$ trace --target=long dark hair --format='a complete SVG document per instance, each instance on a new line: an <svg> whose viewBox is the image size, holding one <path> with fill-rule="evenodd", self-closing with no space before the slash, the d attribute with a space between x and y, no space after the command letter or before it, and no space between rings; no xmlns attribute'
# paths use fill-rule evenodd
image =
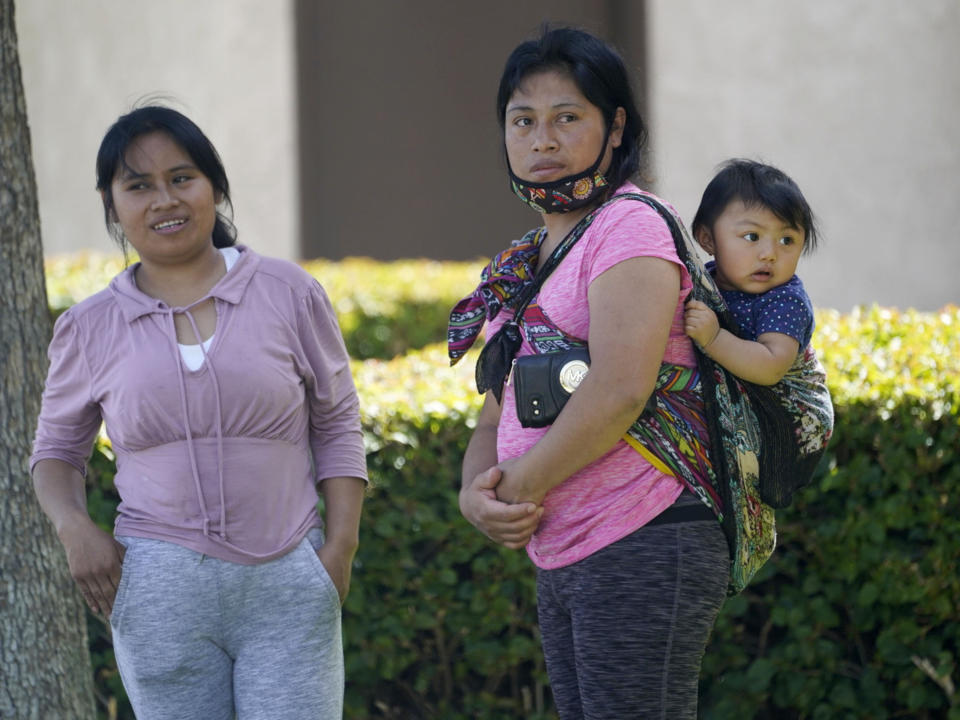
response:
<svg viewBox="0 0 960 720"><path fill-rule="evenodd" d="M613 150L611 164L606 174L611 189L616 189L640 171L643 150L647 139L646 129L636 105L625 64L617 52L601 40L584 31L568 27L552 28L544 27L539 38L521 43L509 56L501 77L497 97L497 118L502 130L505 126L505 110L512 95L529 75L547 71L559 71L569 76L588 100L600 109L608 129L613 122L617 108L622 107L627 114L621 144Z"/></svg>
<svg viewBox="0 0 960 720"><path fill-rule="evenodd" d="M788 176L776 167L752 160L738 158L725 161L705 189L691 227L692 233L696 234L699 228L705 228L712 232L714 224L728 204L738 199L747 207L757 206L765 208L783 221L804 232L804 243L803 254L811 253L817 247L819 236L816 219L810 206L796 183Z"/></svg>
<svg viewBox="0 0 960 720"><path fill-rule="evenodd" d="M119 224L112 220L114 205L111 187L113 180L120 169L126 167L125 156L132 142L141 136L155 132L165 133L188 155L196 166L210 181L218 202L215 224L212 235L213 245L218 248L230 247L236 243L237 231L231 220L232 206L229 191L229 184L223 164L213 144L194 122L181 113L168 107L153 104L137 108L119 118L107 131L101 143L96 160L97 189L102 193L106 226L111 235L126 253L126 239Z"/></svg>

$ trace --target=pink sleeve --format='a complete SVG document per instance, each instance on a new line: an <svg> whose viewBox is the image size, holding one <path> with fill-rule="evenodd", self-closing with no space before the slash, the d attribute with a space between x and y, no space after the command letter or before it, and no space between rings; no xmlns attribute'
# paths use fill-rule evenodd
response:
<svg viewBox="0 0 960 720"><path fill-rule="evenodd" d="M692 282L688 269L679 259L673 237L666 222L655 209L640 201L625 199L612 204L597 221L596 238L586 249L583 265L589 284L607 270L622 261L636 257L655 257L674 263L679 267L681 275L680 293L672 322L664 357L665 361L691 367L696 364L692 343L684 331L684 305L692 287Z"/></svg>
<svg viewBox="0 0 960 720"><path fill-rule="evenodd" d="M48 349L50 365L46 381L30 465L31 473L36 463L43 459L56 459L68 463L85 475L87 460L102 422L99 405L92 397L91 376L86 354L86 341L71 310L67 310L56 321L53 338Z"/></svg>
<svg viewBox="0 0 960 720"><path fill-rule="evenodd" d="M316 482L331 477L353 477L368 479L357 395L351 374L349 360L333 308L326 293L315 280L311 289L302 302L298 328L302 353L302 367L310 413L310 442L315 466Z"/></svg>
<svg viewBox="0 0 960 720"><path fill-rule="evenodd" d="M673 238L666 223L656 210L640 201L624 199L612 204L597 220L599 227L594 229L602 241L592 242L587 251L586 264L589 269L588 284L592 283L601 274L622 261L636 257L657 257L680 265L682 269L682 287L690 288L689 274L679 260Z"/></svg>

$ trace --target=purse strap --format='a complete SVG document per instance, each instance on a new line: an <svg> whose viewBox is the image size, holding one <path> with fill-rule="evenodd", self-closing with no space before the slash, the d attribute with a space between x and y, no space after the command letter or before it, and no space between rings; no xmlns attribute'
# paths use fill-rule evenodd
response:
<svg viewBox="0 0 960 720"><path fill-rule="evenodd" d="M679 260L687 268L693 282L693 288L691 296L706 303L717 316L720 326L740 337L742 332L696 252L691 238L683 228L682 220L670 209L654 197L644 193L624 193L611 198L610 202L622 199L638 200L646 204L657 212L664 221L672 237Z"/></svg>
<svg viewBox="0 0 960 720"><path fill-rule="evenodd" d="M519 296L514 315L511 322L518 322L526 308L539 292L544 283L565 257L591 224L596 214L604 206L601 205L582 219L571 229L560 243L552 252L542 267L538 268L532 282L526 286Z"/></svg>
<svg viewBox="0 0 960 720"><path fill-rule="evenodd" d="M522 340L519 321L527 307L537 295L546 280L558 266L594 220L597 214L606 204L606 202L584 217L571 229L546 260L537 270L532 282L523 288L517 296L513 317L504 324L486 343L478 358L475 369L475 380L479 394L483 394L489 390L493 392L498 402L501 402L503 385Z"/></svg>

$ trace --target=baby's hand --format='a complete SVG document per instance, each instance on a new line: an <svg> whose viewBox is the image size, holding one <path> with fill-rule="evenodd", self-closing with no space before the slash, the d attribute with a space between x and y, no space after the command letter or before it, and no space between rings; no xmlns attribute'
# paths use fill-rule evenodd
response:
<svg viewBox="0 0 960 720"><path fill-rule="evenodd" d="M715 313L705 303L695 300L691 300L685 305L684 318L684 332L695 341L701 348L706 349L716 338L720 330L719 324Z"/></svg>

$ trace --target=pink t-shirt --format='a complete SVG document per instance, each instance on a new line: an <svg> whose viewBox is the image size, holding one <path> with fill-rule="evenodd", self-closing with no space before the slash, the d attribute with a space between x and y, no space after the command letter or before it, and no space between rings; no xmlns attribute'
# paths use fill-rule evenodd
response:
<svg viewBox="0 0 960 720"><path fill-rule="evenodd" d="M672 504L683 490L680 482L656 469L621 439L611 451L557 485L544 498L544 517L526 549L536 566L549 569L570 565L637 530ZM681 269L681 289L664 359L669 362L689 366L696 365L692 345L683 330L683 304L692 287L688 272L679 260L669 229L656 211L640 201L622 200L604 209L545 283L537 300L544 312L565 334L586 340L589 335L588 289L593 280L618 263L634 257L658 257L678 264ZM498 457L500 461L522 455L550 430L521 427L517 418L512 385L504 388L498 434ZM488 338L513 315L508 308L490 324ZM640 192L637 187L627 182L617 192ZM532 348L524 341L518 355L532 354Z"/></svg>

